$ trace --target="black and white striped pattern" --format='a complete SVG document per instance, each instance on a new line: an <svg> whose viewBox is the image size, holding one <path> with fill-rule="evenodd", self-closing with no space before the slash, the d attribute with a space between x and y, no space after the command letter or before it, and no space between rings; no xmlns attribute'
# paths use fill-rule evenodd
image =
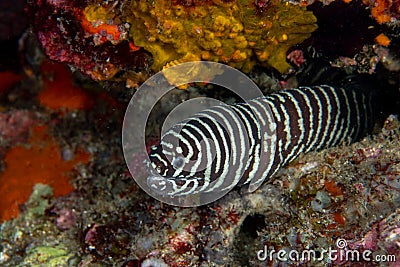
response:
<svg viewBox="0 0 400 267"><path fill-rule="evenodd" d="M217 106L203 111L175 126L165 133L159 146L153 148L149 155L151 174L146 182L152 189L160 194L175 196L180 196L198 193L231 190L236 184L249 184L249 190L253 191L266 180L270 178L283 165L294 159L301 153L337 145L345 141L355 141L371 131L373 122L371 99L364 91L339 88L324 85L288 90L261 98L254 99L242 104Z"/></svg>

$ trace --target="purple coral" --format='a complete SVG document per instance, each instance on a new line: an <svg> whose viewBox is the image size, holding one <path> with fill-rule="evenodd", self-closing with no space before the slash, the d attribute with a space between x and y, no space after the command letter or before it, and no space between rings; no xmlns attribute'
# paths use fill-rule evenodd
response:
<svg viewBox="0 0 400 267"><path fill-rule="evenodd" d="M0 138L10 143L16 143L25 141L29 134L29 127L33 124L34 118L33 113L25 110L17 110L9 112L0 113Z"/></svg>
<svg viewBox="0 0 400 267"><path fill-rule="evenodd" d="M299 66L303 64L305 60L304 58L304 54L302 50L294 50L288 54L287 57L288 60L297 66Z"/></svg>
<svg viewBox="0 0 400 267"><path fill-rule="evenodd" d="M258 15L262 15L267 10L270 0L255 0L254 6L255 4L256 10Z"/></svg>
<svg viewBox="0 0 400 267"><path fill-rule="evenodd" d="M71 209L61 209L61 210L57 212L56 224L58 228L62 230L66 230L71 228L74 227L76 221L76 217L73 210Z"/></svg>
<svg viewBox="0 0 400 267"><path fill-rule="evenodd" d="M12 111L0 113L0 159L3 157L7 149L17 143L23 142L27 140L29 136L29 130L31 126L34 122L35 118L32 112L24 110L14 110Z"/></svg>

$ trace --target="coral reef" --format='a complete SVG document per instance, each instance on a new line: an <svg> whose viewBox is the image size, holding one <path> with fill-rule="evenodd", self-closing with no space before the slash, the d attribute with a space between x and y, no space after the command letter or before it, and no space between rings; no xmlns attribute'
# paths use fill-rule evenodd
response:
<svg viewBox="0 0 400 267"><path fill-rule="evenodd" d="M371 7L371 15L375 18L377 22L381 24L391 22L393 22L399 19L400 19L400 1L396 0L364 0L363 2Z"/></svg>
<svg viewBox="0 0 400 267"><path fill-rule="evenodd" d="M375 39L376 42L381 45L386 47L390 45L390 40L387 36L382 33L378 35Z"/></svg>
<svg viewBox="0 0 400 267"><path fill-rule="evenodd" d="M35 123L35 120L33 112L26 110L14 110L16 111L2 112L0 114L0 133L1 147L13 146L17 143L26 141L29 135L29 131L31 126Z"/></svg>
<svg viewBox="0 0 400 267"><path fill-rule="evenodd" d="M281 171L272 183L264 186L252 194L247 194L238 190L232 191L224 198L207 206L196 208L181 208L164 205L142 193L122 168L123 159L117 157L119 149L114 148L92 167L95 171L91 173L83 172L76 178L78 189L76 193L56 199L47 197L32 197L48 195L35 193L30 197L40 201L29 201L26 210L15 220L4 223L0 236L4 247L2 264L9 266L20 264L49 264L57 259L85 266L106 266L114 264L126 266L249 266L279 264L277 257L260 262L256 254L265 247L286 250L294 249L298 250L311 249L318 251L329 248L336 249L335 241L339 238L347 239L347 249L360 251L372 250L375 254L398 257L399 223L399 189L398 179L400 154L397 149L400 142L399 123L394 117L389 117L382 131L373 140L366 138L361 142L349 146L311 153ZM330 262L327 257L317 261L307 260L296 262L289 260L288 264L300 263L321 266L332 264L348 266L352 261L340 261ZM102 151L106 150L108 139L93 136L92 145ZM44 230L48 233L44 241L39 232ZM14 245L5 244L18 236ZM65 220L68 226L64 228L60 220ZM21 257L15 253L19 248ZM73 218L68 214L73 210ZM75 255L78 246L79 256ZM28 218L31 223L26 225Z"/></svg>
<svg viewBox="0 0 400 267"><path fill-rule="evenodd" d="M30 199L20 205L18 218L3 222L0 232L0 266L44 265L103 266L247 266L279 264L278 259L274 258L270 261L259 261L256 254L265 247L289 250L337 248L335 243L338 238L347 239L347 248L360 251L371 250L378 254L398 257L399 223L399 166L400 124L394 116L388 118L382 130L374 136L351 145L312 153L302 157L285 168L268 184L250 195L238 188L216 202L199 208L182 208L165 205L146 195L135 183L128 173L120 148L120 135L119 131L124 110L117 97L90 92L96 100L93 108L88 110L72 110L63 114L49 109L38 108L40 103L31 97L29 104L36 110L34 118L48 118L52 123L52 134L68 146L58 152L66 160L74 161L74 147L82 147L93 154L91 164L79 167L70 180L75 189L72 193L58 197L50 194L57 191L54 181L49 183L53 187L36 185ZM216 93L221 91L190 87L186 91L178 90L162 103L161 108L168 109L191 96L198 96L200 92L209 91ZM287 264L304 264L323 266L336 264L349 265L351 261L331 262L325 257L322 261L295 261ZM14 120L21 118L21 130L26 128L26 115L15 116ZM298 51L291 57L301 65L303 57ZM258 78L261 83L272 83L264 74ZM131 164L141 167L142 158ZM55 83L64 78L59 75L54 75ZM129 100L130 95L126 95L125 102ZM149 138L149 145L155 140ZM48 77L43 73L45 82Z"/></svg>
<svg viewBox="0 0 400 267"><path fill-rule="evenodd" d="M69 177L68 172L72 171L75 165L79 163L86 163L90 160L90 155L84 151L77 150L73 158L67 161L62 158L61 149L58 143L49 135L47 126L43 125L34 125L31 129L31 136L29 140L29 147L25 147L21 145L16 146L7 151L4 158L5 170L0 175L0 193L3 197L0 206L0 221L7 220L17 216L19 210L18 205L22 204L26 202L34 185L39 182L51 184L55 191L56 196L68 194L74 189L69 182Z"/></svg>
<svg viewBox="0 0 400 267"><path fill-rule="evenodd" d="M13 228L8 234L12 234L13 243L14 242L26 245L26 256L12 266L68 266L68 263L76 265L75 254L70 246L68 249L64 244L57 242L46 237L47 233L55 231L54 226L40 219L46 214L46 210L50 207L51 199L53 195L53 191L50 186L42 184L36 184L30 197L25 206L24 216L15 221L22 225L13 225L13 223L5 222L1 226L5 228L11 227ZM12 245L4 242L9 237L5 232L1 232L0 237L2 244L2 249L0 253L0 263L4 266L8 266L7 262L10 258L9 254ZM29 242L32 236L43 240L34 244ZM22 224L26 225L30 225L29 230L23 227Z"/></svg>
<svg viewBox="0 0 400 267"><path fill-rule="evenodd" d="M152 54L154 62L151 66L153 71L158 71L169 65L187 61L200 60L207 60L223 62L247 72L258 62L275 68L284 73L290 66L286 63L286 51L292 46L308 38L316 28L316 20L312 13L301 7L275 0L269 1L218 1L192 2L164 0L151 2L145 1L89 3L82 4L78 1L67 2L59 1L38 1L32 7L35 17L35 29L47 55L54 60L68 63L97 80L107 80L115 77L117 73L123 71L146 70L150 63L148 55L144 52L143 48ZM130 79L141 79L131 73Z"/></svg>
<svg viewBox="0 0 400 267"><path fill-rule="evenodd" d="M182 208L166 205L146 195L130 176L121 151L120 131L125 109L133 90L127 90L124 83L104 82L96 83L77 74L73 75L62 65L42 61L43 56L33 51L40 51L34 42L27 42L24 51L14 48L26 58L17 69L7 61L2 65L7 71L0 74L0 158L1 162L0 187L8 189L1 192L0 212L7 215L0 225L0 266L166 266L335 266L366 265L398 266L400 234L400 124L396 116L389 116L380 130L359 142L305 155L283 169L271 181L252 194L237 188L218 201L198 208ZM67 63L96 79L131 79L128 85L134 87L149 73L150 55L134 40L134 25L126 26L127 18L133 19L132 2L124 1L99 1L35 0L30 7L35 20L35 28L48 55L55 60ZM365 21L366 7L351 6L354 0L348 4L355 10L362 8L361 16L349 16L355 26L337 22L332 14L343 11L347 4L331 10L328 17L336 27L329 27L321 21L320 31L330 29L326 35L315 34L311 41L326 47L317 53L329 58L331 64L354 73L378 73L397 90L400 83L399 33L396 28L386 27L399 22L396 18L380 25L373 18ZM304 260L281 262L276 257L261 262L256 255L265 248L285 251L314 249L319 253L327 248L337 249L337 238L347 240L347 248L339 251L357 250L361 253L370 250L376 255L383 255L392 262L378 263L323 259L319 261ZM148 146L155 142L163 117L172 107L190 98L201 96L213 97L231 103L235 101L235 97L209 84L190 84L186 90L176 90L158 104L149 124ZM257 1L246 7L239 5L248 1L174 0L167 9L175 12L180 5L183 12L214 9L215 14L235 6L253 13L256 19L273 21L273 17L268 17L270 6L280 10L287 5ZM257 67L249 74L265 92L278 91L281 85L292 86L296 79L287 80L269 68ZM307 70L306 65L318 59L307 55L314 52L299 44L288 51L287 58L297 72ZM154 16L146 11L154 1L138 1L146 9L134 11L146 15L136 20L153 22ZM340 27L347 31L367 32L368 39L340 37ZM173 43L165 43L165 52L183 59L186 55L176 52ZM199 42L184 31L194 51L201 51ZM390 42L383 38L376 44L371 43L383 30ZM141 169L143 158L138 157L131 164ZM256 49L248 48L253 53L249 65L257 60ZM172 14L158 15L164 23ZM246 26L245 17L237 16L236 20ZM230 62L238 67L246 68L243 62ZM373 25L373 33L365 30L364 25ZM186 21L192 22L203 19L189 16ZM47 89L53 92L49 98L45 97ZM305 9L296 7L300 15ZM212 51L216 61L221 59ZM230 14L222 13L223 19ZM144 72L129 72L133 69ZM226 44L232 44L230 37Z"/></svg>
<svg viewBox="0 0 400 267"><path fill-rule="evenodd" d="M228 64L245 72L249 72L255 64L272 67L282 73L286 72L290 66L286 61L286 55L289 49L300 43L305 47L311 44L318 49L330 54L337 52L344 56L352 56L361 50L364 44L375 41L379 44L388 45L392 36L386 35L389 39L383 39L382 25L398 25L398 1L330 1L314 2L295 1L283 2L279 0L263 1L240 0L224 1L179 1L171 0L149 1L140 0L134 1L100 2L94 1L49 1L37 0L30 6L35 18L34 28L47 55L54 60L67 63L96 80L111 80L125 81L128 87L136 87L155 71L181 62L197 60L210 60ZM372 18L369 12L367 6L371 6Z"/></svg>
<svg viewBox="0 0 400 267"><path fill-rule="evenodd" d="M308 9L311 10L317 19L319 28L313 34L303 45L311 45L326 56L336 55L347 56L352 56L356 53L362 50L363 45L374 43L374 39L382 31L382 27L371 18L370 12L361 1L355 0L348 4L341 1L334 1L328 5L318 2L308 6Z"/></svg>
<svg viewBox="0 0 400 267"><path fill-rule="evenodd" d="M326 6L334 4L345 5L361 4L365 7L369 7L371 16L380 24L399 25L400 11L400 2L397 0L344 0L340 1L334 0L290 0L290 2L300 5L307 6L313 5L314 3L318 3Z"/></svg>
<svg viewBox="0 0 400 267"><path fill-rule="evenodd" d="M69 259L72 255L68 255L68 250L67 250L61 246L53 247L45 247L37 246L27 250L27 256L24 260L19 266L37 266L37 267L45 265L50 267L53 266L55 267L60 266L68 266Z"/></svg>
<svg viewBox="0 0 400 267"><path fill-rule="evenodd" d="M208 60L222 62L249 73L255 63L255 58L260 62L273 67L281 72L285 72L289 66L286 62L286 51L292 46L306 39L316 28L316 21L314 16L303 8L275 0L269 1L239 1L215 1L211 2L173 1L132 1L129 11L133 14L127 14L127 21L131 23L130 36L134 41L136 45L143 47L152 53L154 59L153 70L157 71L166 66L193 60Z"/></svg>
<svg viewBox="0 0 400 267"><path fill-rule="evenodd" d="M129 25L122 22L117 16L120 9L114 6L109 3L107 7L86 7L82 6L83 1L52 1L36 0L31 7L31 12L34 17L35 30L41 43L50 59L71 64L72 65L95 80L102 80L111 79L119 72L125 69L129 69L132 71L146 69L150 58L148 54L131 43L127 39L127 32Z"/></svg>
<svg viewBox="0 0 400 267"><path fill-rule="evenodd" d="M80 88L73 85L71 72L62 64L56 64L46 61L41 64L42 66L41 71L43 76L44 88L38 96L39 103L44 106L54 110L59 110L63 109L64 111L73 110L83 110L93 108L93 101L87 92Z"/></svg>

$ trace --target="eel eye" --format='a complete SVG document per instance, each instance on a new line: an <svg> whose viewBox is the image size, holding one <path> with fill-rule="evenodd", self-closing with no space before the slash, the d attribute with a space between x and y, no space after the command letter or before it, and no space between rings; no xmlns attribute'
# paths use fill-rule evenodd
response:
<svg viewBox="0 0 400 267"><path fill-rule="evenodd" d="M176 157L178 158L174 158L172 162L172 166L176 169L183 167L184 163L184 158L182 157Z"/></svg>

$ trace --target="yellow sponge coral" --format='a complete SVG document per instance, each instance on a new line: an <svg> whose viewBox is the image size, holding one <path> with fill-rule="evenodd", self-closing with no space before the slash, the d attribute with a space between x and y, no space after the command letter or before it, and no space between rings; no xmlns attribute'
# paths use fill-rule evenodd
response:
<svg viewBox="0 0 400 267"><path fill-rule="evenodd" d="M308 38L317 27L314 15L303 7L293 5L276 0L271 0L261 7L257 6L254 1L248 0L181 1L176 0L137 0L132 2L127 10L125 20L131 24L130 35L136 45L144 48L153 54L154 60L152 67L154 71L158 71L165 67L182 62L197 60L209 60L228 64L245 72L249 72L257 61L265 65L269 65L284 73L289 67L286 61L286 52L288 48Z"/></svg>

